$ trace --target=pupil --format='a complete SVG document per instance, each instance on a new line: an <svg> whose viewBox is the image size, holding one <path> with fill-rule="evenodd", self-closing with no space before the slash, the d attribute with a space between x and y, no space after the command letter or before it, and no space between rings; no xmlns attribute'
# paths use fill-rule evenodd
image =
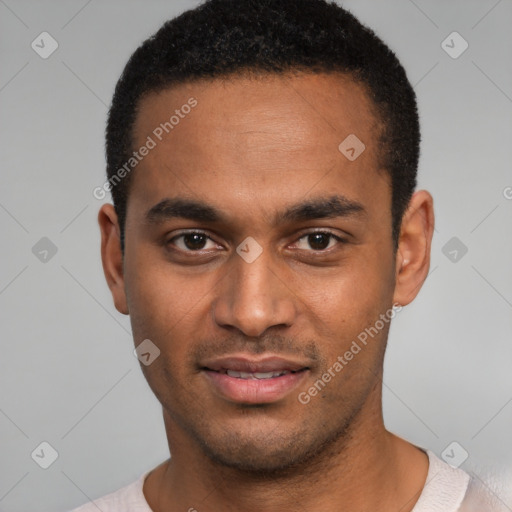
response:
<svg viewBox="0 0 512 512"><path fill-rule="evenodd" d="M329 244L330 239L330 235L319 233L309 234L308 240L310 247L317 250L321 250L326 248Z"/></svg>
<svg viewBox="0 0 512 512"><path fill-rule="evenodd" d="M196 233L192 233L194 234L188 234L184 236L184 242L187 248L190 249L200 249L204 247L206 241L204 235Z"/></svg>

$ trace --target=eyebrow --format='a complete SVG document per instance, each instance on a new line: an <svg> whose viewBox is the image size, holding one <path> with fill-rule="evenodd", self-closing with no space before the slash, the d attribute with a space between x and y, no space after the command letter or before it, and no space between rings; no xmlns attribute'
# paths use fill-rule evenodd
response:
<svg viewBox="0 0 512 512"><path fill-rule="evenodd" d="M366 213L364 206L359 202L347 198L341 195L334 195L326 198L322 197L302 202L287 208L284 212L278 214L277 217L278 222L312 220L325 218L344 217L355 215L360 216Z"/></svg>
<svg viewBox="0 0 512 512"><path fill-rule="evenodd" d="M181 198L176 198L170 199L168 198L163 200L151 208L146 214L146 220L150 223L158 223L175 218L182 218L201 222L218 222L224 219L224 217L219 210L207 204L200 201Z"/></svg>
<svg viewBox="0 0 512 512"><path fill-rule="evenodd" d="M327 218L354 216L360 216L366 214L366 210L361 203L349 199L342 195L332 195L334 196L314 198L292 205L275 215L275 224L287 222L311 220ZM166 198L148 210L146 214L146 220L153 225L175 218L181 218L199 222L208 222L212 223L226 221L227 217L218 209L201 201L177 197L179 198Z"/></svg>

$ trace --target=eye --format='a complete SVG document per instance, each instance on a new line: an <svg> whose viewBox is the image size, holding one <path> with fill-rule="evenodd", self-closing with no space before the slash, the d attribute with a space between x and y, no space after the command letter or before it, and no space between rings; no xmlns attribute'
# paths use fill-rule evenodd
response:
<svg viewBox="0 0 512 512"><path fill-rule="evenodd" d="M329 232L314 232L301 237L296 244L297 249L306 250L323 251L330 248L343 241L341 238Z"/></svg>
<svg viewBox="0 0 512 512"><path fill-rule="evenodd" d="M204 233L200 232L190 232L188 233L183 233L170 239L168 243L173 245L182 251L189 252L212 249L216 248L217 244L208 236Z"/></svg>

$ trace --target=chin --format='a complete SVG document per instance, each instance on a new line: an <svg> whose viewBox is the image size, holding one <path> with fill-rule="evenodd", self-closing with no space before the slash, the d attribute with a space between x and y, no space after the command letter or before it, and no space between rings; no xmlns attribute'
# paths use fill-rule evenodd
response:
<svg viewBox="0 0 512 512"><path fill-rule="evenodd" d="M205 453L214 464L227 468L235 469L239 472L263 476L289 474L299 467L304 463L304 458L299 454L303 451L298 446L290 447L282 447L274 450L266 446L258 446L247 443L234 450L229 448L225 449L210 446L205 448Z"/></svg>
<svg viewBox="0 0 512 512"><path fill-rule="evenodd" d="M311 431L306 430L301 432L280 432L275 429L271 433L262 431L255 435L238 432L230 432L214 439L197 438L205 454L215 465L236 470L253 476L269 477L290 476L295 473L304 474L306 468L311 468L316 460L323 459L328 452L335 451L337 443L346 433L345 428L332 432L324 432L324 436L316 437L311 435Z"/></svg>

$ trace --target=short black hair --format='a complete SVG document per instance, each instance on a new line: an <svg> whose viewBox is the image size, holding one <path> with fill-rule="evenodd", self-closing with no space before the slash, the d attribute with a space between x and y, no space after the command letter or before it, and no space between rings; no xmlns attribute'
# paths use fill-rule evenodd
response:
<svg viewBox="0 0 512 512"><path fill-rule="evenodd" d="M342 72L364 86L375 107L381 129L379 154L380 166L390 175L392 199L392 233L395 249L398 243L401 221L415 188L419 155L420 133L415 93L398 58L372 30L364 26L349 12L334 2L323 0L208 0L196 8L168 21L151 37L142 43L129 60L116 86L108 118L106 133L107 175L121 231L121 245L124 250L124 232L130 180L130 173L120 180L116 174L133 155L133 129L141 99L147 95L186 82L232 76L249 72L275 74L290 72Z"/></svg>

